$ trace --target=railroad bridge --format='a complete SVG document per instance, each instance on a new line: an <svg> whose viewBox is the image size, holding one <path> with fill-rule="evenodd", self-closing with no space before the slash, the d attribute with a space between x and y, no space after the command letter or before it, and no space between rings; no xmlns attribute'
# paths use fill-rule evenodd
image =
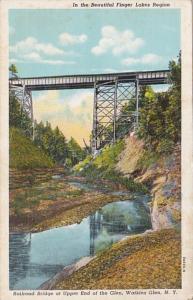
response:
<svg viewBox="0 0 193 300"><path fill-rule="evenodd" d="M131 129L135 130L138 125L139 117L139 93L140 87L145 85L168 84L168 78L169 70L159 70L155 71L131 72L118 73L102 74L71 75L24 78L9 78L9 85L10 93L14 94L17 97L21 104L22 110L26 112L33 123L33 108L32 91L51 90L78 89L94 89L93 121L92 140L92 148L93 152L102 148L106 144L115 142L117 138L117 126L123 126L128 125L134 127ZM135 104L135 109L132 114L128 115L123 113L123 108L132 100Z"/></svg>

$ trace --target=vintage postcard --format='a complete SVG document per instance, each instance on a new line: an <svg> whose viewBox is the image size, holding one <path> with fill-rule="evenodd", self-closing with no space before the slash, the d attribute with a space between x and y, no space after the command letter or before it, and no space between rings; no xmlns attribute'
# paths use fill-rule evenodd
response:
<svg viewBox="0 0 193 300"><path fill-rule="evenodd" d="M188 0L178 1L138 1L128 0L116 1L90 0L65 1L0 0L1 40L0 46L1 78L1 122L0 126L1 146L0 156L1 168L1 276L0 299L170 299L193 300L193 216L192 155L193 151L192 126L192 2Z"/></svg>

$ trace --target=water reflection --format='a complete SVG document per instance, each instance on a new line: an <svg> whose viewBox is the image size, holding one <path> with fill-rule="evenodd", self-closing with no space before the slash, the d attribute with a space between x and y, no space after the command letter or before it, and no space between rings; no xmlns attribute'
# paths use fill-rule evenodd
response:
<svg viewBox="0 0 193 300"><path fill-rule="evenodd" d="M9 258L10 277L10 286L11 286L19 280L26 276L30 259L30 255L31 239L31 234L29 233L23 233L19 234L14 234L14 238L13 239L11 235L10 237L9 246L9 252L10 260Z"/></svg>
<svg viewBox="0 0 193 300"><path fill-rule="evenodd" d="M138 200L134 201L129 201L121 202L121 201L106 205L101 210L97 211L94 215L90 216L90 255L94 255L98 251L102 250L116 241L119 240L126 235L129 235L143 232L151 227L151 222L149 214L149 208L146 200L141 201Z"/></svg>
<svg viewBox="0 0 193 300"><path fill-rule="evenodd" d="M75 224L68 226L53 229L38 233L10 234L10 289L34 289L39 287L42 283L50 278L65 266L70 264L85 256L93 255L119 240L124 236L142 232L151 227L149 212L146 200L141 199L133 201L115 202L105 206L94 214L85 219L79 224Z"/></svg>

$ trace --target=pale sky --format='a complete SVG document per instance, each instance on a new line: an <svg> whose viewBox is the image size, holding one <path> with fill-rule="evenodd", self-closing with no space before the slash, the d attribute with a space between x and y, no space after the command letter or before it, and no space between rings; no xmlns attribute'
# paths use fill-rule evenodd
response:
<svg viewBox="0 0 193 300"><path fill-rule="evenodd" d="M180 11L176 9L124 9L114 10L110 9L102 10L70 10L49 10L19 9L9 11L10 37L10 63L15 63L21 77L56 75L99 73L146 70L152 70L167 69L169 60L177 58L180 48ZM58 125L67 138L74 137L82 144L82 138L88 139L92 125L93 90L73 90L71 91L45 91L33 93L34 107L34 116L36 120L50 121L53 126Z"/></svg>

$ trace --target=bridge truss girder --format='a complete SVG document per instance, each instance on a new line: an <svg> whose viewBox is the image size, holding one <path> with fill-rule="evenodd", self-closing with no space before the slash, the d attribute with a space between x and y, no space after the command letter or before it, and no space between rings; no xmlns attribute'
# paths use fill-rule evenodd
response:
<svg viewBox="0 0 193 300"><path fill-rule="evenodd" d="M13 96L17 99L20 105L21 111L21 117L24 112L32 122L32 126L31 130L27 130L26 128L26 134L33 138L34 132L34 127L33 129L34 124L33 111L33 107L32 94L31 90L30 90L25 87L26 86L21 84L19 85L11 85L10 83L9 89L10 97L11 95ZM22 121L22 116L21 118L21 123Z"/></svg>
<svg viewBox="0 0 193 300"><path fill-rule="evenodd" d="M105 83L96 83L94 89L94 98L93 121L92 144L92 148L93 152L102 148L105 144L115 143L118 137L118 129L122 128L125 130L126 128L125 134L130 131L135 131L138 125L139 111L139 85L137 77L135 81L121 80L110 81ZM131 100L135 102L135 110L131 113L124 112L124 108L128 105Z"/></svg>

